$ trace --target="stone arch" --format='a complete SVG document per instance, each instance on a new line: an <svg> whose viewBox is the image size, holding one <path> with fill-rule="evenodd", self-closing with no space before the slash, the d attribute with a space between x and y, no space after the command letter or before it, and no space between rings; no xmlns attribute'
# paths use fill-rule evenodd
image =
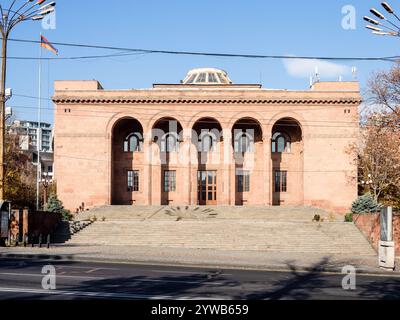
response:
<svg viewBox="0 0 400 320"><path fill-rule="evenodd" d="M271 179L272 183L271 194L272 204L277 206L294 205L304 205L304 127L298 119L293 117L293 113L286 113L284 112L277 115L269 125L271 138L269 147L271 154L272 172ZM287 135L287 140L283 139L285 144L279 148L277 141L273 141L272 137L276 135ZM287 145L287 141L290 141L290 146Z"/></svg>
<svg viewBox="0 0 400 320"><path fill-rule="evenodd" d="M301 129L303 137L307 135L309 129L303 117L303 116L298 113L291 111L284 111L282 112L276 113L268 122L266 125L266 130L265 134L269 134L271 133L274 126L274 125L282 119L288 118L292 119L297 122L299 126Z"/></svg>
<svg viewBox="0 0 400 320"><path fill-rule="evenodd" d="M151 148L153 149L158 147L158 151L160 165L151 167L151 175L153 181L160 181L155 196L160 198L159 199L153 198L156 202L159 202L163 205L168 205L178 199L181 186L176 184L177 179L182 175L184 170L180 164L180 157L184 145L183 134L183 128L182 124L177 117L173 115L169 114L164 116L157 116L157 119L151 122Z"/></svg>
<svg viewBox="0 0 400 320"><path fill-rule="evenodd" d="M260 177L260 172L263 172L263 155L264 151L263 136L263 131L262 124L253 116L249 118L245 112L244 117L238 118L232 125L231 129L232 139L232 145L234 165L233 169L234 193L234 200L236 205L246 205L250 203L253 203L257 196L256 190L262 190L264 181L258 177Z"/></svg>
<svg viewBox="0 0 400 320"><path fill-rule="evenodd" d="M135 198L140 187L140 175L138 169L144 160L142 151L143 145L137 147L131 150L128 145L126 145L127 140L126 139L134 134L143 137L144 128L139 120L131 116L125 116L112 122L110 138L111 143L110 162L111 188L110 192L111 204L128 205L134 204L137 199Z"/></svg>
<svg viewBox="0 0 400 320"><path fill-rule="evenodd" d="M198 141L194 139L194 134L196 133L197 138L201 136L201 131L203 128L207 130L210 130L210 133L217 139L216 143L219 143L223 141L223 137L222 126L219 120L215 118L211 117L202 117L195 120L197 121L192 124L194 125L190 127L192 131L192 138L191 140L193 144L197 145Z"/></svg>
<svg viewBox="0 0 400 320"><path fill-rule="evenodd" d="M185 121L181 115L175 112L160 112L151 117L151 119L147 121L147 130L152 130L157 123L163 119L168 118L170 118L175 120L183 127L181 128L186 128L187 126L187 121Z"/></svg>
<svg viewBox="0 0 400 320"><path fill-rule="evenodd" d="M243 117L236 120L231 127L233 144L234 142L235 144L235 133L234 135L235 128L243 129L243 130L247 128L255 129L255 135L253 138L253 143L262 142L263 140L263 133L264 133L262 124L257 118L249 117Z"/></svg>
<svg viewBox="0 0 400 320"><path fill-rule="evenodd" d="M228 120L228 128L231 130L236 123L242 119L251 119L257 122L263 131L264 131L263 124L263 115L258 112L239 112L230 118L230 120Z"/></svg>
<svg viewBox="0 0 400 320"><path fill-rule="evenodd" d="M116 124L121 120L124 119L134 119L138 121L141 125L143 129L143 132L145 132L147 128L144 121L143 120L139 114L135 113L130 113L120 112L122 113L117 113L112 116L108 121L106 127L106 132L109 137L111 137Z"/></svg>
<svg viewBox="0 0 400 320"><path fill-rule="evenodd" d="M217 118L209 116L209 113L203 113L204 117L197 117L192 126L191 144L195 154L195 158L191 163L193 170L190 174L194 182L192 196L196 200L196 204L201 205L216 205L218 202L222 193L222 185L219 181L223 174L221 166L223 159L223 134L221 122Z"/></svg>
<svg viewBox="0 0 400 320"><path fill-rule="evenodd" d="M181 143L183 140L183 128L182 124L176 117L170 116L164 116L166 117L161 117L154 121L151 128L152 132L151 137L151 141L158 144L161 148L160 142L162 141L158 139L163 139L163 138L171 135L172 134L177 137L179 137ZM176 132L170 132L169 129L171 129L168 124L169 120L176 124L176 128L172 128L172 129L176 129ZM156 132L156 130L160 130L163 132ZM155 141L156 138L159 141Z"/></svg>
<svg viewBox="0 0 400 320"><path fill-rule="evenodd" d="M224 117L221 113L217 112L213 112L201 111L203 112L199 112L192 116L188 123L188 128L193 128L195 124L199 121L204 118L208 118L212 119L216 121L223 127L222 122L218 119L224 119Z"/></svg>

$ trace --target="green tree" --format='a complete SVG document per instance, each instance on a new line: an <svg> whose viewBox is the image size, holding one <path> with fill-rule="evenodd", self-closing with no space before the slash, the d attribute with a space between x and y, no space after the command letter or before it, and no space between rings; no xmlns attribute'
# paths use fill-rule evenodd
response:
<svg viewBox="0 0 400 320"><path fill-rule="evenodd" d="M370 213L374 213L380 210L381 206L377 203L371 193L366 193L366 194L360 197L356 200L353 202L352 209L352 213L357 214Z"/></svg>
<svg viewBox="0 0 400 320"><path fill-rule="evenodd" d="M5 162L5 198L9 201L16 207L28 207L32 209L35 208L36 190L36 177L35 168L28 154L22 151L20 147L20 136L15 133L7 132L6 137Z"/></svg>
<svg viewBox="0 0 400 320"><path fill-rule="evenodd" d="M70 220L72 219L72 215L70 211L65 209L61 200L58 199L57 194L53 193L49 196L47 203L44 208L44 211L48 212L61 213L63 217L64 220Z"/></svg>
<svg viewBox="0 0 400 320"><path fill-rule="evenodd" d="M60 212L64 209L62 201L58 199L57 195L53 193L49 196L47 203L44 208L46 212Z"/></svg>

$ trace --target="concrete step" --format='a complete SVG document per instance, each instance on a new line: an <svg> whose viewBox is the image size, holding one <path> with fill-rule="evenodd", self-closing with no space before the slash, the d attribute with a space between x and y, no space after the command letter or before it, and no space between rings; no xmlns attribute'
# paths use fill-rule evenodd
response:
<svg viewBox="0 0 400 320"><path fill-rule="evenodd" d="M290 220L297 221L306 221L310 222L316 214L320 215L324 219L334 219L339 221L343 221L343 217L331 214L319 209L304 207L271 207L263 206L243 207L221 206L177 206L173 207L161 206L104 206L77 215L76 219L87 219L95 217L99 220L104 218L107 220L132 220L130 219L145 220L151 219L160 220L175 220L179 218L192 219L196 220L201 219L217 218L222 219L239 219L243 218L250 219L264 219L276 221L286 221Z"/></svg>
<svg viewBox="0 0 400 320"><path fill-rule="evenodd" d="M266 222L260 225L253 221L239 221L222 222L218 221L208 222L168 222L156 221L146 222L130 221L129 223L113 222L97 222L73 237L70 244L137 246L228 250L235 250L297 252L320 252L334 254L357 254L375 255L373 249L353 224L337 223L327 223L320 226L310 223L303 223L299 225L292 223L286 223Z"/></svg>
<svg viewBox="0 0 400 320"><path fill-rule="evenodd" d="M357 255L375 255L375 251L364 237L352 223L343 223L343 216L336 216L318 209L301 207L206 207L186 206L169 207L155 206L140 207L126 206L106 206L89 211L79 215L78 219L84 220L96 216L97 221L72 237L68 244L79 245L103 245L180 248L277 252L315 253ZM326 220L321 223L311 222L317 213Z"/></svg>

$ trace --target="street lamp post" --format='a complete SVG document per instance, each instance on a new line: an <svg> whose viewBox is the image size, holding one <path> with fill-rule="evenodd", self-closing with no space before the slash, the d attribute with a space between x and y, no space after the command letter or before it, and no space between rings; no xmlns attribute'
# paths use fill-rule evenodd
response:
<svg viewBox="0 0 400 320"><path fill-rule="evenodd" d="M45 4L46 0L24 0L20 6L15 11L14 8L17 4L18 0L13 0L8 9L4 7L0 4L0 28L2 39L1 73L0 94L0 200L5 200L5 114L6 92L7 47L7 44L9 36L14 27L25 21L31 20L36 21L41 20L48 14L54 11L56 3L52 2Z"/></svg>
<svg viewBox="0 0 400 320"><path fill-rule="evenodd" d="M42 185L44 189L43 192L43 205L44 207L47 203L48 197L48 189L50 185L50 181L48 172L47 171L42 180Z"/></svg>
<svg viewBox="0 0 400 320"><path fill-rule="evenodd" d="M383 14L375 8L371 8L370 11L376 18L372 18L368 16L364 16L364 20L371 24L366 26L367 29L371 30L373 34L381 36L389 36L400 37L400 26L394 23ZM391 6L388 2L382 2L381 5L385 11L397 20L397 22L400 22L400 18L399 17Z"/></svg>
<svg viewBox="0 0 400 320"><path fill-rule="evenodd" d="M364 188L367 187L372 186L373 184L372 175L370 174L369 173L366 180L362 180L361 183L361 184Z"/></svg>

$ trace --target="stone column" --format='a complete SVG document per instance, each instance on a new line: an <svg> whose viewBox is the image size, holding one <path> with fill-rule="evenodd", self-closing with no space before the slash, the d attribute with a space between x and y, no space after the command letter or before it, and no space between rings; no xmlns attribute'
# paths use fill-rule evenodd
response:
<svg viewBox="0 0 400 320"><path fill-rule="evenodd" d="M190 205L191 203L192 182L191 167L191 153L192 149L191 138L191 129L183 129L183 142L181 143L179 155L179 161L178 165L182 168L182 177L177 177L177 181L181 181L184 187L180 189L184 191L183 192L182 198L184 202L183 205Z"/></svg>
<svg viewBox="0 0 400 320"><path fill-rule="evenodd" d="M272 205L272 188L273 184L272 163L272 151L271 138L272 140L271 129L263 136L263 144L264 148L263 157L263 164L264 186L264 194L263 192L264 200L264 205L268 206Z"/></svg>
<svg viewBox="0 0 400 320"><path fill-rule="evenodd" d="M234 161L232 145L232 134L231 129L223 129L224 148L223 149L223 163L222 167L223 169L223 173L221 177L223 182L223 189L221 193L222 195L222 205L235 205L235 192L234 187L232 191L232 169L234 174L235 165Z"/></svg>
<svg viewBox="0 0 400 320"><path fill-rule="evenodd" d="M107 179L107 203L108 205L112 205L113 195L113 180L114 176L113 169L114 171L113 150L113 143L112 134L107 134L106 136L107 148L107 160L108 158L107 167L108 172ZM56 152L54 155L55 159L56 157ZM55 179L57 179L56 175L55 174Z"/></svg>
<svg viewBox="0 0 400 320"><path fill-rule="evenodd" d="M152 147L151 134L149 135L150 134L144 136L143 148L144 156L143 172L143 176L141 180L143 184L144 204L145 205L153 205L152 200L152 160L153 162L152 155Z"/></svg>

